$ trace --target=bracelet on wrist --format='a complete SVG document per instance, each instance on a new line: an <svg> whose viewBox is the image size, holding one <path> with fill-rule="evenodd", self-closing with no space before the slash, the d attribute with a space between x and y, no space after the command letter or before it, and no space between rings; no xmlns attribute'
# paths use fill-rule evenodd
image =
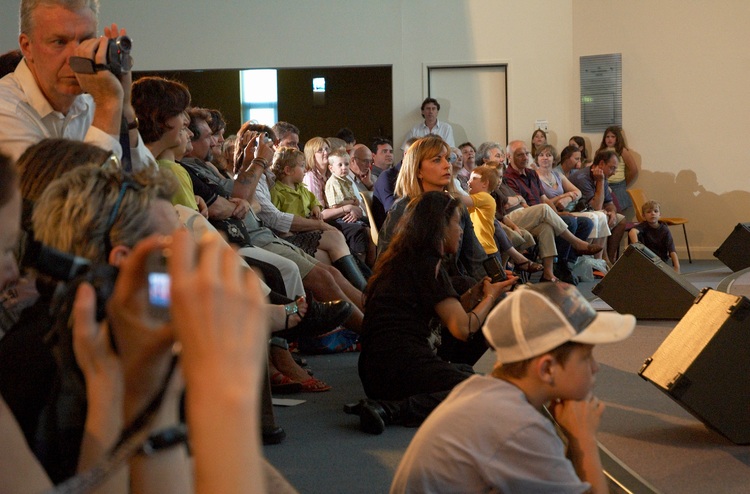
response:
<svg viewBox="0 0 750 494"><path fill-rule="evenodd" d="M262 165L264 169L268 169L268 161L265 159L261 157L255 157L251 162L251 164L258 164Z"/></svg>

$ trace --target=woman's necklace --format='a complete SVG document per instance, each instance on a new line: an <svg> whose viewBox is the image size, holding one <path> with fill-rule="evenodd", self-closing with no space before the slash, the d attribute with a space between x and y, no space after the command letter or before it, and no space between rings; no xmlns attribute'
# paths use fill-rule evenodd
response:
<svg viewBox="0 0 750 494"><path fill-rule="evenodd" d="M547 186L555 188L557 185L557 183L552 174L551 172L548 176L542 176L544 175L538 173L538 175Z"/></svg>

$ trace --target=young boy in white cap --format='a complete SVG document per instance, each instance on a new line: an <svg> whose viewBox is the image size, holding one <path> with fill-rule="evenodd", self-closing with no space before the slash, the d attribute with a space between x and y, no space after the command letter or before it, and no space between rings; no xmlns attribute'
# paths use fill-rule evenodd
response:
<svg viewBox="0 0 750 494"><path fill-rule="evenodd" d="M489 315L483 329L484 335L497 354L497 362L490 376L474 376L458 385L421 426L407 450L395 475L390 493L424 492L552 492L556 493L609 492L602 470L595 435L604 406L592 393L597 364L592 355L593 345L620 341L630 335L635 325L634 316L614 313L596 313L575 287L562 283L542 283L522 286L499 303ZM567 439L567 452L551 421L541 413L545 404L552 413Z"/></svg>

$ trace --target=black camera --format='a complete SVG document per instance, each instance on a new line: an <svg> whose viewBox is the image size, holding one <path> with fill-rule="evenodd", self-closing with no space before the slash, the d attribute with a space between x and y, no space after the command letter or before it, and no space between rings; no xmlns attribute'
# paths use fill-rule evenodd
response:
<svg viewBox="0 0 750 494"><path fill-rule="evenodd" d="M127 36L121 36L114 39L110 38L108 41L105 64L96 64L94 60L82 57L73 56L69 58L69 65L74 72L84 74L93 74L99 71L108 70L118 77L125 73L130 72L133 65L133 60L130 54L132 47L132 40Z"/></svg>
<svg viewBox="0 0 750 494"><path fill-rule="evenodd" d="M59 251L30 238L26 242L21 266L35 269L40 273L47 276L56 282L63 282L55 296L52 311L58 314L64 314L72 305L78 285L82 282L87 282L94 287L96 294L96 321L102 321L106 315L106 303L113 293L118 269L108 264L95 264L84 258Z"/></svg>
<svg viewBox="0 0 750 494"><path fill-rule="evenodd" d="M132 40L127 36L121 36L115 39L109 39L106 56L106 62L109 70L118 77L123 73L131 72L133 64L133 60L130 54L132 47Z"/></svg>

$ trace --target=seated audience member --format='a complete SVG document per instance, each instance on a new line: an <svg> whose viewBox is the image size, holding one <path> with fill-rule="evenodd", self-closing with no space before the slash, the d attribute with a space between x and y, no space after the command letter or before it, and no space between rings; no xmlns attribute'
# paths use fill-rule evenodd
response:
<svg viewBox="0 0 750 494"><path fill-rule="evenodd" d="M497 257L498 261L502 261L500 254L506 255L513 261L515 270L531 273L542 271L543 266L528 259L514 247L496 218L496 199L489 193L497 188L499 177L497 171L489 166L484 165L474 168L470 176L469 188L470 196L461 198L469 210L476 235L487 255Z"/></svg>
<svg viewBox="0 0 750 494"><path fill-rule="evenodd" d="M299 129L291 123L280 121L275 124L272 129L278 140L277 147L290 147L299 148Z"/></svg>
<svg viewBox="0 0 750 494"><path fill-rule="evenodd" d="M374 139L370 148L372 154L373 164L371 172L374 180L376 180L382 172L387 170L392 167L394 163L393 148L393 144L388 138L378 137Z"/></svg>
<svg viewBox="0 0 750 494"><path fill-rule="evenodd" d="M357 144L357 141L353 131L347 127L344 127L339 130L336 135L336 138L343 140L345 143L345 148L348 154Z"/></svg>
<svg viewBox="0 0 750 494"><path fill-rule="evenodd" d="M474 375L458 385L427 419L414 436L397 470L390 493L465 492L604 493L609 492L599 455L596 434L605 405L593 393L594 379L599 367L592 353L594 345L621 341L631 335L636 319L631 315L595 311L575 288L564 283L523 286L505 298L490 314L482 331L497 355L497 362L490 376ZM545 410L546 405L566 440L564 445Z"/></svg>
<svg viewBox="0 0 750 494"><path fill-rule="evenodd" d="M305 142L304 151L306 162L306 171L303 182L308 188L318 199L321 204L326 210L327 204L325 198L325 184L330 176L330 172L328 168L328 157L331 151L330 143L325 138L319 137L315 137Z"/></svg>
<svg viewBox="0 0 750 494"><path fill-rule="evenodd" d="M470 174L476 166L475 157L476 159L476 148L469 142L465 142L458 146L458 147L462 155L462 168L458 173L458 178L461 183L464 190L468 192L468 182Z"/></svg>
<svg viewBox="0 0 750 494"><path fill-rule="evenodd" d="M373 164L373 155L369 148L363 144L356 144L349 153L350 157L349 172L348 177L355 185L360 192L369 191L373 189L375 178L371 171Z"/></svg>
<svg viewBox="0 0 750 494"><path fill-rule="evenodd" d="M661 215L660 211L661 207L659 203L655 201L648 201L642 205L642 214L645 219L645 221L639 223L629 231L629 239L631 243L639 242L643 244L651 250L665 262L671 259L675 272L680 273L680 265L671 233L669 227L665 224L659 221Z"/></svg>
<svg viewBox="0 0 750 494"><path fill-rule="evenodd" d="M177 192L172 199L172 204L180 204L194 210L199 210L190 175L177 161L181 160L192 148L191 140L193 135L188 126L190 119L187 114L191 98L188 88L181 83L158 77L143 77L134 82L132 92L132 103L139 121L139 128L144 142L155 158L160 168L168 170L175 175L179 185ZM201 203L206 214L205 203Z"/></svg>
<svg viewBox="0 0 750 494"><path fill-rule="evenodd" d="M537 157L543 146L548 144L547 139L547 133L543 130L541 128L537 128L532 134L531 141L531 157L533 162L536 163Z"/></svg>
<svg viewBox="0 0 750 494"><path fill-rule="evenodd" d="M505 211L515 223L536 235L539 240L540 253L545 267L544 279L551 282L558 278L575 285L576 281L570 270L569 263L574 263L579 255L592 255L602 250L601 246L590 244L585 241L594 226L588 218L577 218L567 214L556 214L554 206L544 193L541 181L535 170L529 168L529 155L524 141L512 141L508 146L508 158L511 164L504 173L503 182L517 195L523 198L524 202L516 205L514 210ZM548 206L549 210L535 210L540 212L533 218L526 213L515 213L525 204L529 206L544 205ZM550 238L552 232L544 228L544 232L533 230L541 224L548 224L553 227L554 236ZM552 265L555 255L558 259L555 268L556 274L552 274ZM544 233L544 241L538 234ZM551 246L549 240L554 240ZM567 228L561 229L562 224Z"/></svg>
<svg viewBox="0 0 750 494"><path fill-rule="evenodd" d="M396 182L395 195L400 198L391 208L379 234L378 254L385 252L398 227L400 220L409 201L417 198L425 192L432 191L455 193L450 164L447 160L450 149L443 139L437 136L429 136L420 139L411 145L404 158L403 165ZM445 267L452 275L468 276L476 280L481 280L487 274L482 263L488 257L476 237L468 211L462 206L461 211L461 225L463 232L457 255L452 257Z"/></svg>
<svg viewBox="0 0 750 494"><path fill-rule="evenodd" d="M223 176L229 178L233 176L232 161L226 161L224 153L224 146L225 140L224 136L226 129L226 122L220 110L216 109L208 109L211 116L210 127L215 144L211 149L212 158L211 163Z"/></svg>
<svg viewBox="0 0 750 494"><path fill-rule="evenodd" d="M593 227L589 235L590 242L604 247L608 237L611 233L608 224L608 216L602 211L577 211L582 192L565 176L553 169L553 165L556 160L556 151L553 146L546 144L539 149L537 156L537 173L541 181L544 192L558 212L566 212L577 217L585 217L591 220ZM593 256L598 259L602 258L603 249Z"/></svg>
<svg viewBox="0 0 750 494"><path fill-rule="evenodd" d="M455 147L455 142L452 127L448 123L439 121L437 117L440 110L440 104L436 99L429 97L423 101L421 108L421 114L425 121L414 126L407 134L401 149L404 151L408 148L406 141L414 137L421 138L430 135L438 135L447 143L449 147Z"/></svg>
<svg viewBox="0 0 750 494"><path fill-rule="evenodd" d="M461 172L464 170L463 165L463 157L461 151L456 147L451 148L448 160L452 167L453 182L454 188L458 194L466 196L469 194L468 187L468 179L465 180L462 176Z"/></svg>
<svg viewBox="0 0 750 494"><path fill-rule="evenodd" d="M559 174L569 178L571 171L582 168L582 154L580 148L571 145L564 148L560 155L560 163L553 169L559 173Z"/></svg>
<svg viewBox="0 0 750 494"><path fill-rule="evenodd" d="M395 189L397 178L400 172L404 160L381 173L374 187L373 194L373 214L375 217L376 225L381 229L387 215L397 198L395 194ZM418 138L408 139L406 144L409 148Z"/></svg>
<svg viewBox="0 0 750 494"><path fill-rule="evenodd" d="M363 205L364 201L356 185L350 178L349 165L350 159L348 154L342 150L335 150L329 155L328 159L331 176L326 183L325 189L326 201L330 209L343 208L347 206L352 207L349 213L335 220L337 227L341 229L345 236L350 249L360 262L370 266L374 265L375 251L375 246L372 242L370 235L369 223ZM368 149L362 145L358 145L364 149L369 153ZM356 161L352 157L350 161Z"/></svg>
<svg viewBox="0 0 750 494"><path fill-rule="evenodd" d="M127 122L132 166L136 169L155 165L153 158L140 139L134 110L130 103L131 72L127 71L119 78L107 70L100 70L93 74L75 73L67 60L72 54L104 65L106 58L106 38L114 38L127 33L114 24L104 28L104 37L96 38L98 9L98 1L70 2L59 0L40 2L29 0L22 0L20 8L20 27L19 44L24 57L15 70L0 81L0 150L15 160L31 145L45 138L53 137L84 141L112 151L119 157L123 155L119 137L122 118ZM62 59L56 50L49 49L49 32L59 33L72 25L78 26L75 32L59 41L66 54Z"/></svg>
<svg viewBox="0 0 750 494"><path fill-rule="evenodd" d="M612 198L612 193L606 179L615 173L617 166L617 155L612 151L605 150L596 152L593 164L589 167L572 172L570 178L571 183L581 191L582 199L595 211L604 211L607 216L607 224L612 233L607 239L607 256L610 262L615 263L621 240L627 226L623 215L619 214Z"/></svg>
<svg viewBox="0 0 750 494"><path fill-rule="evenodd" d="M481 282L482 292L481 301L468 312L462 305L441 260L444 254L456 254L461 236L460 217L461 203L443 192L426 192L411 201L388 250L379 257L366 292L366 307L361 340L362 350L359 361L359 374L368 399L346 411L359 414L362 431L374 434L381 434L387 424L418 425L454 386L471 375L471 366L449 363L435 354L435 339L431 323L432 318L439 318L455 339L474 345L479 330L486 316L500 295L511 287L517 278L494 284L486 277Z"/></svg>
<svg viewBox="0 0 750 494"><path fill-rule="evenodd" d="M586 147L586 143L585 139L581 136L572 136L569 140L569 145L577 147L581 153L581 161L582 165L589 161Z"/></svg>
<svg viewBox="0 0 750 494"><path fill-rule="evenodd" d="M497 142L488 141L481 144L476 152L476 167L491 162L499 163L499 166L504 166L506 161L506 156L502 145Z"/></svg>

